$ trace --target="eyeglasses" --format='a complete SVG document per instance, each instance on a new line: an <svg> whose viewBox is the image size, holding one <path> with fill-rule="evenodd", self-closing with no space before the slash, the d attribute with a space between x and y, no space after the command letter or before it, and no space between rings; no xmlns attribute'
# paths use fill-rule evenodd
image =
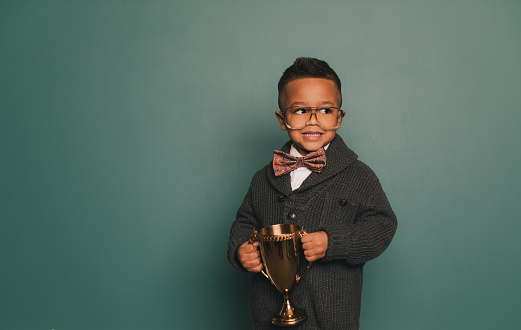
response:
<svg viewBox="0 0 521 330"><path fill-rule="evenodd" d="M319 127L326 130L331 130L339 128L341 123L341 119L345 116L345 111L335 107L308 107L292 106L283 111L284 120L287 127L291 129L301 129L307 126L312 120L314 113L315 115L316 121Z"/></svg>

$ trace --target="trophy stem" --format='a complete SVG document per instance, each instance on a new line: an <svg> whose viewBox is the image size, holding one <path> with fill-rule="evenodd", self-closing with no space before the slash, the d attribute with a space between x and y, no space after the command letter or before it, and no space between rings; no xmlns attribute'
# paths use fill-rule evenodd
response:
<svg viewBox="0 0 521 330"><path fill-rule="evenodd" d="M292 306L292 305L289 299L289 290L284 290L283 294L284 300L282 308L279 313L274 315L272 322L274 325L283 326L291 326L299 324L308 317L303 309Z"/></svg>

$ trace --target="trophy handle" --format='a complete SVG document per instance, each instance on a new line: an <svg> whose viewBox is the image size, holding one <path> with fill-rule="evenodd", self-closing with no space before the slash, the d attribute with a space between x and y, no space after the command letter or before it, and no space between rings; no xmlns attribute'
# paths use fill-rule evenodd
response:
<svg viewBox="0 0 521 330"><path fill-rule="evenodd" d="M300 275L296 274L296 282L298 283L301 279L308 271L309 270L312 263L308 261L308 264L306 268L303 273L299 276ZM299 233L300 237L302 237L307 234L309 233L302 227L302 228Z"/></svg>
<svg viewBox="0 0 521 330"><path fill-rule="evenodd" d="M249 244L253 244L254 242L258 240L258 233L255 228L250 236L249 240ZM267 274L264 270L263 268L261 271L264 276L268 279L274 284L270 277Z"/></svg>

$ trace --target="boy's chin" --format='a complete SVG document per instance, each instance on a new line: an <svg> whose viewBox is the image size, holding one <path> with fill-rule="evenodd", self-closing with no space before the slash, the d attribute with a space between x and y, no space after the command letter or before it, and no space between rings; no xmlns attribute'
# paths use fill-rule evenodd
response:
<svg viewBox="0 0 521 330"><path fill-rule="evenodd" d="M318 144L308 145L310 144L303 145L295 143L294 144L295 148L303 155L305 155L309 153L314 152L322 148L326 145L329 143L323 144Z"/></svg>
<svg viewBox="0 0 521 330"><path fill-rule="evenodd" d="M303 131L292 131L288 132L291 140L292 140L295 147L302 155L306 155L307 153L316 151L325 146L329 144L334 138L336 134L336 131L328 130L330 131L321 131L321 134L318 136L314 135L310 136L306 136ZM306 130L308 132L310 131Z"/></svg>

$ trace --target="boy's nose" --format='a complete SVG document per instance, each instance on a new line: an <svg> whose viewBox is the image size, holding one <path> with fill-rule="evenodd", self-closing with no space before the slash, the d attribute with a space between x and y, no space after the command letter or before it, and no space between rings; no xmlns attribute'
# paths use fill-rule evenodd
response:
<svg viewBox="0 0 521 330"><path fill-rule="evenodd" d="M310 117L306 125L317 125L318 123L317 113L316 110L312 110L310 116Z"/></svg>

